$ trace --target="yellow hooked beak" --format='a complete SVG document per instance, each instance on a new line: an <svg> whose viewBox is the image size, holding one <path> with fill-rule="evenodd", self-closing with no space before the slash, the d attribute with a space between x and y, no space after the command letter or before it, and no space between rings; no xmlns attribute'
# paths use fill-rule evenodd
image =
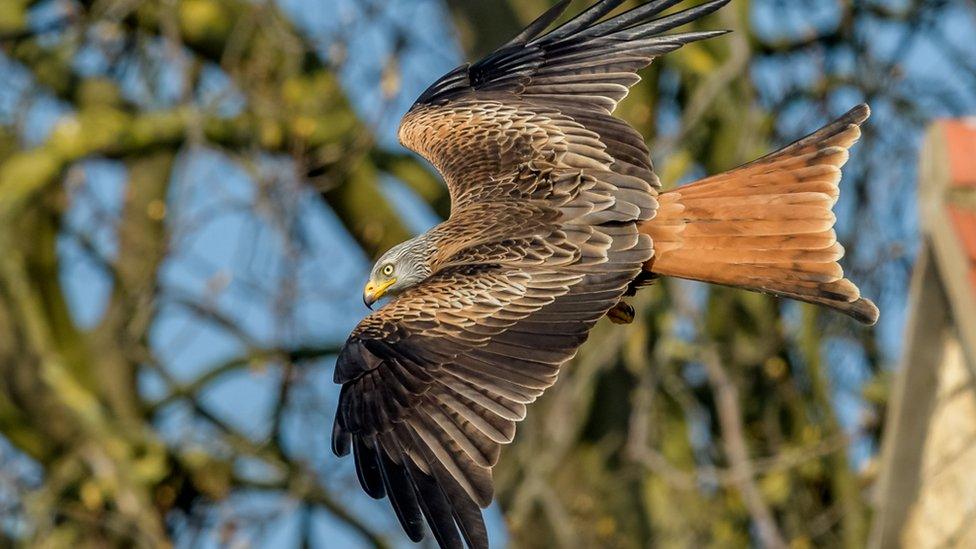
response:
<svg viewBox="0 0 976 549"><path fill-rule="evenodd" d="M397 281L396 277L379 284L374 284L371 280L366 286L363 293L363 300L365 305L372 310L372 305L383 296L386 292Z"/></svg>

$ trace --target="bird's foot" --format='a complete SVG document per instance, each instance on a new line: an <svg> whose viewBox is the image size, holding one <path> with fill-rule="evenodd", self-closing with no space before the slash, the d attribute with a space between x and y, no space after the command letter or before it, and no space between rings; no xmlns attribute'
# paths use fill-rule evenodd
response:
<svg viewBox="0 0 976 549"><path fill-rule="evenodd" d="M613 308L608 311L607 316L612 323L621 325L630 324L634 321L636 314L634 307L623 301L619 301Z"/></svg>

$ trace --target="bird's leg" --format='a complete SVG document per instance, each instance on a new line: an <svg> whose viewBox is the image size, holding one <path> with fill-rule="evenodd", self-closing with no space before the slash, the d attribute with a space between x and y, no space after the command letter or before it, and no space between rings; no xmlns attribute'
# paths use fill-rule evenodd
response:
<svg viewBox="0 0 976 549"><path fill-rule="evenodd" d="M615 324L629 324L634 321L636 314L635 308L621 299L613 308L608 311L607 316L609 320Z"/></svg>
<svg viewBox="0 0 976 549"><path fill-rule="evenodd" d="M626 292L625 292L624 297L634 297L640 289L652 285L658 278L659 276L646 270L642 270L631 282Z"/></svg>
<svg viewBox="0 0 976 549"><path fill-rule="evenodd" d="M606 316L615 324L630 324L634 321L636 314L635 308L621 299L613 308L609 310ZM651 285L658 277L654 274L647 271L642 271L630 284L623 297L634 297L640 288Z"/></svg>

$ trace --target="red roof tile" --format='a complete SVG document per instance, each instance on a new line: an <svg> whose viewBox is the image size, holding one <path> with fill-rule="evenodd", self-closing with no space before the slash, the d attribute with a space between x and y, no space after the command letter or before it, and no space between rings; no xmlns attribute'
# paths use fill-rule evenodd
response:
<svg viewBox="0 0 976 549"><path fill-rule="evenodd" d="M976 261L976 212L964 209L950 204L947 208L954 227L961 244L971 261Z"/></svg>
<svg viewBox="0 0 976 549"><path fill-rule="evenodd" d="M943 121L943 125L946 136L950 160L952 186L976 186L976 118Z"/></svg>
<svg viewBox="0 0 976 549"><path fill-rule="evenodd" d="M943 122L949 157L951 183L951 187L974 187L970 192L976 193L976 118L961 120L947 120ZM972 288L976 289L976 210L957 204L948 203L946 207L953 227L961 245L970 261L968 276Z"/></svg>

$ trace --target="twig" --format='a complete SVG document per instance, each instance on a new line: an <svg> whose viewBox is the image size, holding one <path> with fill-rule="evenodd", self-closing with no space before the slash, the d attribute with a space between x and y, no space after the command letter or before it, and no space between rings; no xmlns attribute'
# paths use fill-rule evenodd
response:
<svg viewBox="0 0 976 549"><path fill-rule="evenodd" d="M350 513L345 506L337 501L310 475L294 470L286 481L278 482L262 482L243 477L234 477L235 485L256 490L285 491L297 499L322 508L338 519L345 523L356 531L377 549L384 549L389 547L388 543L359 519Z"/></svg>
<svg viewBox="0 0 976 549"><path fill-rule="evenodd" d="M707 349L703 354L704 363L708 372L709 381L715 396L717 413L722 432L722 437L734 477L734 481L758 530L759 537L765 548L782 548L786 546L772 513L767 505L754 481L753 465L749 457L742 422L742 414L739 403L738 390L722 366L720 357L714 349Z"/></svg>

